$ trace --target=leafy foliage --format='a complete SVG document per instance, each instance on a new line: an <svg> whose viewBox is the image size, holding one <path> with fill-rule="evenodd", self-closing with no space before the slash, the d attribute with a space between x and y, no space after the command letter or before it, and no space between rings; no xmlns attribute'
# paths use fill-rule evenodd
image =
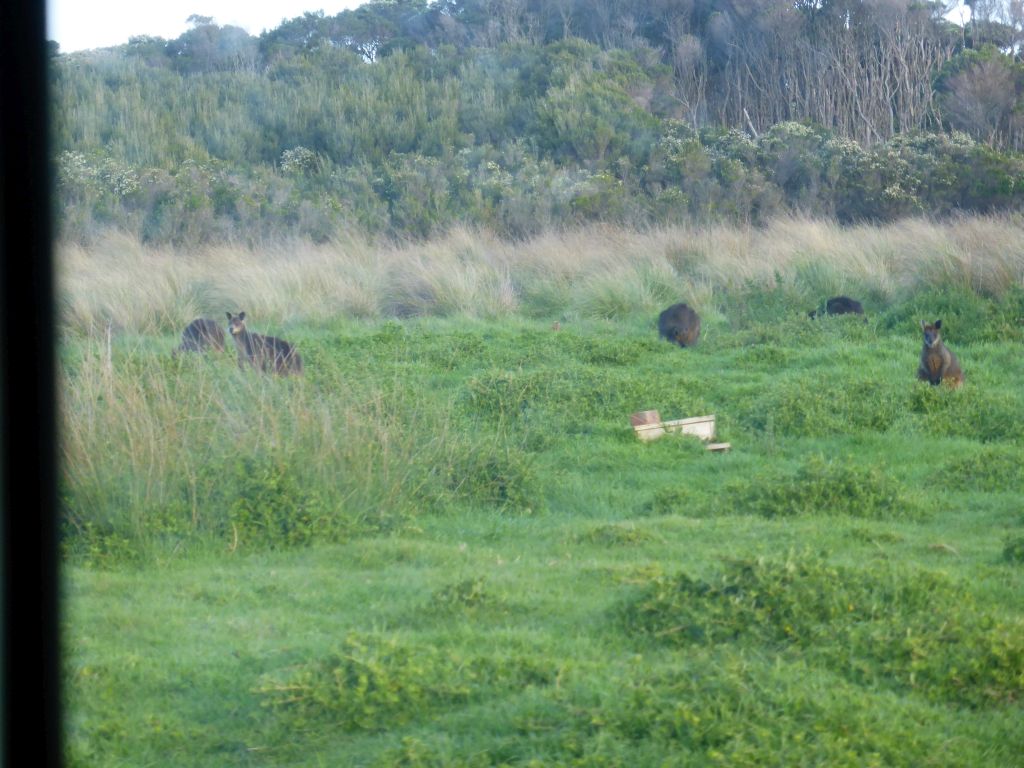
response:
<svg viewBox="0 0 1024 768"><path fill-rule="evenodd" d="M554 227L596 221L642 226L695 220L762 222L787 211L836 217L842 221L889 220L908 215L1020 209L1024 162L1010 148L1019 146L1018 89L995 88L1009 100L994 142L988 126L954 124L948 135L924 103L911 105L897 131L888 100L866 137L850 135L859 127L825 129L849 108L819 108L779 93L757 118L758 129L731 104L712 111L709 103L683 121L692 72L680 66L668 28L706 34L704 76L725 79L730 95L755 67L731 57L764 56L779 46L789 54L827 44L868 46L860 60L898 54L876 37L893 22L865 8L845 22L865 25L845 41L820 35L819 23L839 31L830 5L813 23L794 7L780 5L764 18L762 47L741 44L754 30L729 3L716 13L721 30L697 12L664 8L608 7L605 18L574 5L507 4L495 26L483 3L405 1L369 4L333 17L307 13L256 39L202 16L176 41L137 37L121 48L56 57L52 72L61 232L69 240L87 242L107 228L126 230L154 243L259 242L287 235L325 242L353 228L375 235L427 237L467 223L519 238ZM966 51L957 60L936 49L934 65L947 64L937 82L955 95L962 78L1003 53ZM906 9L923 46L935 44L941 33L923 7ZM625 41L604 27L614 18L633 24L639 38ZM764 84L744 82L750 108L766 95ZM923 100L932 94L929 71L917 75ZM779 82L803 83L804 77L779 73ZM804 49L784 35L816 39ZM836 69L808 64L815 74Z"/></svg>
<svg viewBox="0 0 1024 768"><path fill-rule="evenodd" d="M516 690L529 685L547 685L555 674L543 664L527 658L511 659L498 663L490 658L461 658L456 654L427 647L411 646L391 637L350 633L335 653L324 659L299 665L285 680L267 680L257 690L265 706L273 709L289 728L306 729L320 722L351 731L382 731L428 715L433 707L459 705L481 697L489 691Z"/></svg>
<svg viewBox="0 0 1024 768"><path fill-rule="evenodd" d="M838 672L860 683L917 689L927 696L968 702L978 707L1018 699L1024 690L1020 672L1024 658L1019 622L1007 622L979 611L963 590L939 575L923 572L908 574L887 568L871 572L835 567L812 555L795 555L784 561L738 560L728 562L723 573L708 581L683 575L655 578L623 612L623 623L638 634L674 646L755 641L768 642L780 648L795 648L820 658Z"/></svg>
<svg viewBox="0 0 1024 768"><path fill-rule="evenodd" d="M873 519L919 519L925 514L921 503L878 467L864 468L857 466L850 457L829 461L821 456L810 456L795 473L773 472L760 473L748 479L734 481L726 485L719 498L698 500L687 488L663 488L655 494L651 507L655 514L675 513L695 517L737 514L751 514L772 518L800 515L837 515Z"/></svg>

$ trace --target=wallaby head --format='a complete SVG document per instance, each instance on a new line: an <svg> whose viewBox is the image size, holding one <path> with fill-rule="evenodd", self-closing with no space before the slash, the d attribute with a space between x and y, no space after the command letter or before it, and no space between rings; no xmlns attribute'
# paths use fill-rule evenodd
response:
<svg viewBox="0 0 1024 768"><path fill-rule="evenodd" d="M233 316L231 312L227 312L228 324L228 329L232 336L239 336L245 333L246 329L244 320L245 320L246 313L243 311L238 314Z"/></svg>
<svg viewBox="0 0 1024 768"><path fill-rule="evenodd" d="M292 344L280 338L249 332L245 324L246 312L240 312L237 316L227 311L228 327L238 352L238 363L241 368L250 366L265 372L275 372L283 375L291 373L301 374L303 369L301 357Z"/></svg>
<svg viewBox="0 0 1024 768"><path fill-rule="evenodd" d="M922 320L921 325L923 333L925 345L932 348L941 342L941 336L940 332L941 326L941 320L936 320L933 324L928 324Z"/></svg>

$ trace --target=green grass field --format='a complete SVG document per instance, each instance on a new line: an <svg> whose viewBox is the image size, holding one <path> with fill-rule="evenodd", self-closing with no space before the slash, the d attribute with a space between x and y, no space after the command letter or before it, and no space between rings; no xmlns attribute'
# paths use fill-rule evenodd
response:
<svg viewBox="0 0 1024 768"><path fill-rule="evenodd" d="M128 320L110 334L69 324L61 350L66 748L72 766L1024 766L1024 385L1024 276L1011 270L1001 289L935 278L897 287L885 275L819 268L808 262L734 285L706 271L703 292L686 275L642 281L613 269L581 281L528 282L514 311L468 313L457 304L400 318L384 312L283 311L250 327L295 341L305 360L305 377L285 380L238 369L232 351L172 360L173 323ZM960 391L916 382L921 319L938 319L967 376ZM629 414L649 408L668 419L714 414L728 453L710 453L697 439L675 435L641 444L630 429ZM682 293L705 318L700 344L684 351L657 338L656 313ZM807 318L825 284L863 298L868 319ZM278 293L265 295L267 306L288 305Z"/></svg>

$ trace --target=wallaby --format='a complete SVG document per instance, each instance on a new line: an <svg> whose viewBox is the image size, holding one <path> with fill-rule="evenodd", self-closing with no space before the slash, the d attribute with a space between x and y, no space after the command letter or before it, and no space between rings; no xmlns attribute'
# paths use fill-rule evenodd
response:
<svg viewBox="0 0 1024 768"><path fill-rule="evenodd" d="M945 381L953 388L957 388L963 383L964 375L956 356L946 347L941 338L940 331L942 325L941 320L936 320L932 325L921 321L924 340L917 377L935 386Z"/></svg>
<svg viewBox="0 0 1024 768"><path fill-rule="evenodd" d="M701 321L697 313L684 303L678 303L662 311L658 320L659 335L672 342L676 343L682 347L693 347L697 342L699 337Z"/></svg>
<svg viewBox="0 0 1024 768"><path fill-rule="evenodd" d="M290 373L302 374L303 370L302 360L297 350L288 342L279 338L252 333L246 329L245 322L246 313L242 311L236 317L227 311L228 329L232 336L238 352L238 363L240 368L251 365L258 370L286 375Z"/></svg>
<svg viewBox="0 0 1024 768"><path fill-rule="evenodd" d="M197 318L187 325L181 334L182 342L172 353L172 357L187 351L201 352L211 349L222 352L225 350L225 338L223 330L216 321L204 318Z"/></svg>
<svg viewBox="0 0 1024 768"><path fill-rule="evenodd" d="M845 296L832 297L827 300L825 310L823 314L828 315L856 314L860 315L864 315L864 311L860 302ZM822 314L817 310L812 310L807 315L812 319L818 318Z"/></svg>

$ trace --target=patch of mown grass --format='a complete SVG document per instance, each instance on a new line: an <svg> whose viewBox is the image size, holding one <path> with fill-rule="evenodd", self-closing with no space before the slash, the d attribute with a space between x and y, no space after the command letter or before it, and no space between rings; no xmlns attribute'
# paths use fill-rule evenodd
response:
<svg viewBox="0 0 1024 768"><path fill-rule="evenodd" d="M655 578L621 610L622 626L629 632L661 644L680 647L696 644L740 643L783 650L796 649L807 658L867 687L886 686L898 691L916 691L928 698L975 707L1017 703L1024 691L1024 623L1019 619L1006 619L980 608L966 590L942 574L875 564L869 569L832 566L815 555L793 555L780 561L739 559L727 562L722 573L705 581L684 574Z"/></svg>

